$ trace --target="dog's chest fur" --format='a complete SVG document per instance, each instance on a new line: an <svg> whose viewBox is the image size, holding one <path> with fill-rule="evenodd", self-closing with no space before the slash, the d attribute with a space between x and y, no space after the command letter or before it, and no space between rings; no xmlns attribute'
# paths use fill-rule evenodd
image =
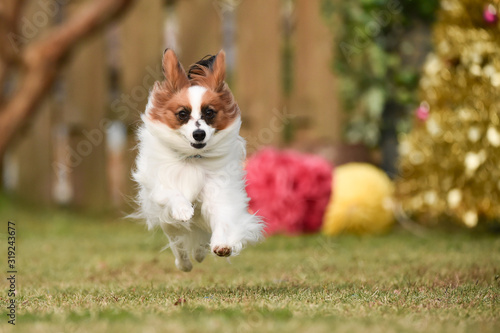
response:
<svg viewBox="0 0 500 333"><path fill-rule="evenodd" d="M208 176L206 170L201 165L200 161L190 159L183 162L167 165L160 168L160 175L159 180L163 186L176 189L183 194L186 199L192 203L194 203L198 198L206 182Z"/></svg>

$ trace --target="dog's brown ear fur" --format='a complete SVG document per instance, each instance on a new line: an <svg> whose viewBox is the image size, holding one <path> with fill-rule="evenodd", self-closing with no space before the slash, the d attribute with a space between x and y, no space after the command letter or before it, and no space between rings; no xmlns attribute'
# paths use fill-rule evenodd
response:
<svg viewBox="0 0 500 333"><path fill-rule="evenodd" d="M225 59L225 53L222 49L216 56L207 56L191 66L188 72L188 76L191 82L191 85L199 85L204 86L216 92L221 92L225 87L225 74L226 70Z"/></svg>
<svg viewBox="0 0 500 333"><path fill-rule="evenodd" d="M165 88L172 92L176 92L189 85L189 80L186 74L175 53L172 49L166 49L164 53L162 63L163 71L165 78Z"/></svg>
<svg viewBox="0 0 500 333"><path fill-rule="evenodd" d="M214 83L216 89L213 90L217 91L221 91L224 87L224 83L226 70L225 57L225 52L222 50L220 50L216 57L214 61L212 72Z"/></svg>

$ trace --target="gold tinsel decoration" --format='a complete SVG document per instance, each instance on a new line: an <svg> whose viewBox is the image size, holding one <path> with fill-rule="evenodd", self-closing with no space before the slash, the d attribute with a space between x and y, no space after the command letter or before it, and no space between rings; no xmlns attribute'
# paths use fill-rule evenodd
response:
<svg viewBox="0 0 500 333"><path fill-rule="evenodd" d="M416 119L413 130L401 138L399 167L401 176L396 185L397 196L405 210L424 223L435 223L446 217L460 222L469 227L474 227L482 220L498 220L500 216L500 26L498 20L486 21L485 10L499 12L499 1L461 0L443 0L434 30L434 53L429 55L425 64L420 85L421 100L429 104L429 117L425 120Z"/></svg>

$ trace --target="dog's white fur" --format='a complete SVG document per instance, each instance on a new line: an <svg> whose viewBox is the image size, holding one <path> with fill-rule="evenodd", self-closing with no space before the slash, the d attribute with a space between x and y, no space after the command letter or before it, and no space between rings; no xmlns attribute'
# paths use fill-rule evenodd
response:
<svg viewBox="0 0 500 333"><path fill-rule="evenodd" d="M190 120L178 129L173 129L161 122L153 120L148 116L153 103L151 93L145 113L142 117L143 124L138 131L139 151L133 178L139 185L138 201L140 205L139 215L146 219L149 229L160 226L167 237L175 258L175 264L181 271L190 271L192 267L190 256L200 263L204 258L209 248L214 252L224 249L227 255L237 255L246 244L258 242L261 238L263 225L258 217L248 212L248 199L245 188L243 163L246 155L244 139L239 136L241 120L239 115L228 127L217 132L201 118L200 102L207 88L199 86L188 87L189 103L192 109ZM207 145L201 149L192 148L191 143L196 143L191 135L197 127L206 131L206 138L202 141Z"/></svg>

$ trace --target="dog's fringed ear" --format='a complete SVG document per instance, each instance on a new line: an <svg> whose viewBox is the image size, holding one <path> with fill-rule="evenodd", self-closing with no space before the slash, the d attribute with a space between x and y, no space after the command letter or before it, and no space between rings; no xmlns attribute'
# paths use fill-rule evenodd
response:
<svg viewBox="0 0 500 333"><path fill-rule="evenodd" d="M213 87L215 91L220 91L224 88L224 84L226 69L225 56L225 52L221 49L216 56L212 67L213 82L215 83L215 87Z"/></svg>
<svg viewBox="0 0 500 333"><path fill-rule="evenodd" d="M164 53L162 63L162 67L165 79L166 88L173 92L178 91L183 88L189 85L189 81L187 76L175 53L172 49L166 49Z"/></svg>
<svg viewBox="0 0 500 333"><path fill-rule="evenodd" d="M201 85L211 89L217 92L223 91L225 87L225 74L226 70L225 59L225 54L222 49L217 55L207 55L189 68L188 77L192 84L197 85Z"/></svg>

